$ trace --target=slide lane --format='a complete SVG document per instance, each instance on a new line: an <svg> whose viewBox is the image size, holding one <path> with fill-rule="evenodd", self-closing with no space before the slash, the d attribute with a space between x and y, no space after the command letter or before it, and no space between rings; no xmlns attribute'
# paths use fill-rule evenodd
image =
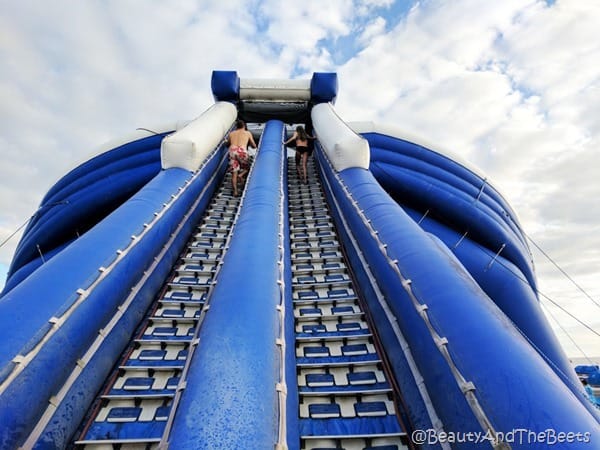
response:
<svg viewBox="0 0 600 450"><path fill-rule="evenodd" d="M515 213L484 176L435 151L397 137L397 131L390 127L391 136L372 131L382 127L372 124L368 127L362 126L363 135L370 143L371 161L369 169L378 182L424 230L441 239L460 261L477 283L514 324L576 396L581 397L581 385L556 337L542 311L539 303L530 252ZM589 402L583 404L589 409ZM432 195L435 190L439 195Z"/></svg>
<svg viewBox="0 0 600 450"><path fill-rule="evenodd" d="M138 134L128 137L136 140L121 145L95 157L71 171L57 182L45 196L27 226L15 252L8 275L7 282L0 296L4 295L75 239L85 233L137 192L160 172L160 144L166 133L160 133L155 135L140 138Z"/></svg>
<svg viewBox="0 0 600 450"><path fill-rule="evenodd" d="M597 429L597 420L548 364L476 284L444 245L424 232L390 200L380 196L368 172L351 169L339 176L357 204L350 206L358 217L361 209L369 226L360 217L355 218L356 236L394 315L408 343L445 431L467 431L474 430L507 432L520 428L541 432L549 428L564 432L585 432ZM509 379L511 396L505 394ZM473 395L478 406L473 407ZM538 449L546 446L538 443Z"/></svg>
<svg viewBox="0 0 600 450"><path fill-rule="evenodd" d="M189 139L184 154L195 156L193 168L183 168L173 164L161 171L126 202L41 266L0 300L0 423L0 443L3 448L64 448L108 374L159 290L222 178L227 166L227 150L221 139L235 118L235 107L217 104L191 124L213 125L217 130L201 149Z"/></svg>
<svg viewBox="0 0 600 450"><path fill-rule="evenodd" d="M285 376L284 361L285 343L284 320L285 297L283 225L285 206L282 140L284 129L283 122L269 120L262 135L254 166L249 177L238 218L216 283L209 299L210 308L198 335L199 342L187 374L186 383L167 438L170 448L192 449L273 448L275 443L285 445Z"/></svg>
<svg viewBox="0 0 600 450"><path fill-rule="evenodd" d="M187 367L196 347L198 331L204 319L203 312L209 309L209 301L212 288L216 283L223 256L229 244L230 234L235 222L240 201L232 195L231 175L227 174L194 231L184 250L177 260L166 282L160 289L144 320L137 329L132 339L92 405L76 436L76 443L79 448L91 449L130 444L156 446L161 441L175 408L180 387L187 383Z"/></svg>
<svg viewBox="0 0 600 450"><path fill-rule="evenodd" d="M294 326L296 379L299 404L295 417L299 417L300 449L332 449L336 448L394 450L411 448L407 434L408 425L406 411L390 370L388 359L382 351L378 328L366 312L360 286L351 269L333 218L335 211L330 205L313 162L309 162L308 185L303 185L297 176L295 165L290 161L288 169L292 278L291 283L292 291L290 311L293 311ZM298 441L289 440L289 449L297 449Z"/></svg>
<svg viewBox="0 0 600 450"><path fill-rule="evenodd" d="M49 439L58 449L73 432L94 394L98 390L171 269L193 227L206 207L227 164L223 149L217 149L196 175L181 169L163 171L128 202L40 268L5 296L0 304L0 310L8 309L0 318L2 324L0 354L3 369L0 390L0 417L3 424L1 441L11 447L33 437L41 437L46 426L51 426ZM154 260L154 255L161 255L160 261Z"/></svg>
<svg viewBox="0 0 600 450"><path fill-rule="evenodd" d="M335 199L354 242L358 243L359 258L354 258L352 271L360 273L368 268L385 300L384 306L377 297L366 296L370 309L391 311L391 317L379 314L383 320L377 325L388 337L383 339L387 354L407 354L404 368L400 357L395 370L398 385L404 386L403 397L418 400L408 406L412 422L440 432L479 431L498 437L517 428L540 433L548 429L566 433L589 433L588 438L595 441L598 428L597 413L586 408L580 392L567 384L537 352L531 344L490 299L445 245L433 235L424 231L383 190L370 172L363 167L340 166L339 155L348 138L344 137L326 148L327 142L317 146L317 155L323 175L330 187L330 198ZM313 123L318 136L325 122L322 111L315 112L320 106L313 108ZM512 448L546 448L547 443L537 441ZM476 444L464 444L462 448L478 448ZM415 393L419 385L426 387L424 392ZM412 383L403 379L407 374L413 377ZM415 367L406 367L411 357ZM360 148L358 144L351 143L350 149ZM352 246L346 239L347 249ZM389 331L396 329L395 336Z"/></svg>

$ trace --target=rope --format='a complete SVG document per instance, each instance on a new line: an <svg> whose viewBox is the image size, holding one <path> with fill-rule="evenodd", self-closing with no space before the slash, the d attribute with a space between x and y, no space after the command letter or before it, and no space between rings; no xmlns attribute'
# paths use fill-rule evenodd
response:
<svg viewBox="0 0 600 450"><path fill-rule="evenodd" d="M147 128L141 127L139 127L135 129L138 131L145 131L155 135L157 135L162 134L158 132Z"/></svg>
<svg viewBox="0 0 600 450"><path fill-rule="evenodd" d="M600 333L568 311L557 302L536 287L535 292L538 296L543 298L565 313L578 323L597 336L600 337ZM597 306L600 307L600 303L595 300L578 284L545 252L541 248L531 237L524 233L528 240L547 258L587 297ZM497 258L504 247L502 247L494 257L486 269L486 270L491 267L492 263L496 263L508 270L508 272L524 283L530 286L529 282L519 274L515 273L512 268L504 264L502 260ZM457 247L467 235L468 231L467 231L453 247ZM486 250L487 248L475 241L471 241L480 248ZM564 333L568 335L567 331L563 329ZM422 221L425 217L423 215ZM572 340L571 336L568 338ZM584 355L586 354L582 351Z"/></svg>
<svg viewBox="0 0 600 450"><path fill-rule="evenodd" d="M575 320L594 334L599 337L600 337L600 333L592 328L584 322L579 319L546 295L542 293L538 290L537 292L547 300L566 314Z"/></svg>
<svg viewBox="0 0 600 450"><path fill-rule="evenodd" d="M579 290L591 301L600 308L600 302L597 301L592 297L561 267L528 235L526 234L527 239L556 267L572 284L576 286L578 290Z"/></svg>
<svg viewBox="0 0 600 450"><path fill-rule="evenodd" d="M576 342L560 323L552 313L548 307L542 304L541 305L546 312L552 319L554 322L563 332L569 339L576 348L583 354L587 361L591 364L593 364L592 360L590 358Z"/></svg>
<svg viewBox="0 0 600 450"><path fill-rule="evenodd" d="M11 234L1 243L0 244L0 248L2 247L13 237L23 228L27 225L32 218L37 214L37 212L29 218Z"/></svg>
<svg viewBox="0 0 600 450"><path fill-rule="evenodd" d="M568 311L555 301L549 296L537 288L536 287L535 292L538 296L543 298L555 306L568 315L581 325L586 328L594 334L600 337L600 333L595 330L588 325L580 319L575 316ZM529 282L519 273L515 273L512 268L507 265L500 259L496 259L495 262L503 267L508 270L508 272L526 285L530 286ZM474 244L481 248L485 250L487 248L473 241Z"/></svg>
<svg viewBox="0 0 600 450"><path fill-rule="evenodd" d="M528 235L522 231L526 237L545 257L593 303L600 308L600 302L597 301L590 295L563 269ZM570 313L547 295L543 293L536 288L535 291L539 296L543 297L558 308L564 312L576 321L594 334L600 337L600 334L588 325ZM510 273L529 285L529 283L520 276L516 274L508 267L495 257L492 261L492 263L496 261L504 267L508 269ZM487 183L487 180L485 180L475 201L479 199ZM467 234L468 230L455 245L455 247L459 245ZM384 167L378 166L380 170L389 176L391 176L385 169ZM420 219L419 224L428 215L429 211ZM485 248L483 246L474 241L473 242L481 248ZM569 334L565 331L567 335Z"/></svg>
<svg viewBox="0 0 600 450"><path fill-rule="evenodd" d="M286 254L287 247L285 242L285 221L287 218L285 214L286 188L284 185L284 174L286 166L286 161L285 156L281 156L281 160L279 179L279 228L278 233L279 249L278 272L280 300L277 309L279 314L280 335L277 343L280 350L280 380L276 387L279 403L279 427L276 448L278 450L284 450L288 448L287 441L287 413L286 409L287 397L286 374L286 339L285 318L286 312L285 308L286 300L285 268L286 260L291 257Z"/></svg>
<svg viewBox="0 0 600 450"><path fill-rule="evenodd" d="M48 204L42 205L21 225L3 241L0 244L0 249L11 239L23 228L40 212L43 208L50 207L62 204L67 204L69 203L68 199L63 201L50 203Z"/></svg>

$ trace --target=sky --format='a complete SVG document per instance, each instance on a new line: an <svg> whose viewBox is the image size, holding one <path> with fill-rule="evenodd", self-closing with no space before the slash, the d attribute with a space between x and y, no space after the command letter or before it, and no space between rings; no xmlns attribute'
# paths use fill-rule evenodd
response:
<svg viewBox="0 0 600 450"><path fill-rule="evenodd" d="M143 127L195 118L213 103L209 80L213 70L236 70L241 78L308 78L316 71L337 71L339 88L336 110L345 121L373 121L392 125L459 155L482 170L511 204L532 244L542 304L569 357L600 356L600 338L556 307L556 303L600 334L600 166L597 155L600 149L600 3L596 0L505 0L500 2L475 0L305 0L297 3L274 0L54 0L0 0L0 242L4 241L35 212L45 192L69 170L84 161L105 142ZM19 238L18 233L0 247L0 287Z"/></svg>

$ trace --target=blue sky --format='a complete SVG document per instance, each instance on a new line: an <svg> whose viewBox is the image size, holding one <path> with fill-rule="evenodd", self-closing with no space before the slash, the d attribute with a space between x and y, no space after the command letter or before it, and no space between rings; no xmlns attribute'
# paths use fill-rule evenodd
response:
<svg viewBox="0 0 600 450"><path fill-rule="evenodd" d="M337 66L345 64L349 60L353 58L368 46L368 40L360 39L366 30L373 29L374 32L388 32L396 27L405 18L407 14L416 2L403 0L394 2L380 2L369 7L364 15L359 15L355 17L347 34L335 37L330 36L318 43L326 48L331 55L332 62Z"/></svg>
<svg viewBox="0 0 600 450"><path fill-rule="evenodd" d="M597 152L600 142L600 46L596 31L600 18L600 2L585 0L506 0L501 2L426 0L420 2L383 0L310 0L286 3L276 0L173 0L157 1L127 0L0 1L0 146L3 162L0 166L0 243L35 212L44 193L67 171L85 160L100 144L140 127L194 118L211 105L210 76L213 69L237 70L242 78L306 78L314 71L337 71L340 87L336 108L344 120L371 120L392 124L441 148L448 148L482 169L516 209L526 232L594 298L600 299L600 235L596 232L600 218ZM533 248L541 291L599 330L600 318L596 307ZM600 356L600 341L550 305L549 310L591 355ZM0 248L0 273L7 268L19 236ZM559 329L558 333L570 355L579 353Z"/></svg>

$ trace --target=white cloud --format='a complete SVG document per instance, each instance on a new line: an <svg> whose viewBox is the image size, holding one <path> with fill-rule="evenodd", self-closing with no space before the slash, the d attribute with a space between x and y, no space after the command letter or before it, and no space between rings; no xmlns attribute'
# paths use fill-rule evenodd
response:
<svg viewBox="0 0 600 450"><path fill-rule="evenodd" d="M270 40L301 52L306 52L314 49L319 41L329 36L336 37L348 34L350 30L348 23L351 16L352 2L348 0L335 0L324 2L317 0L289 3L282 7L280 2L273 0L267 0L261 4L260 11L267 19L269 23L267 34Z"/></svg>
<svg viewBox="0 0 600 450"><path fill-rule="evenodd" d="M394 2L394 0L357 0L356 3L358 7L365 7L369 9L372 9L378 7L390 7Z"/></svg>
<svg viewBox="0 0 600 450"><path fill-rule="evenodd" d="M356 16L360 17L373 15L376 10L389 12L389 8L395 4L394 0L354 0L354 11Z"/></svg>
<svg viewBox="0 0 600 450"><path fill-rule="evenodd" d="M281 2L274 0L268 0L260 3L259 13L268 23L265 37L275 46L280 47L281 55L289 56L281 61L296 64L300 72L311 72L317 70L335 70L328 49L325 53L323 46L325 40L335 40L348 34L352 31L353 9L353 4L351 0L333 0L326 2L311 0L300 2L289 2L282 6ZM315 69L310 64L317 62L320 69ZM288 68L294 69L293 65Z"/></svg>
<svg viewBox="0 0 600 450"><path fill-rule="evenodd" d="M382 34L385 30L386 22L383 17L377 17L366 25L364 29L358 38L358 42L361 44L366 45L370 42L376 37Z"/></svg>

